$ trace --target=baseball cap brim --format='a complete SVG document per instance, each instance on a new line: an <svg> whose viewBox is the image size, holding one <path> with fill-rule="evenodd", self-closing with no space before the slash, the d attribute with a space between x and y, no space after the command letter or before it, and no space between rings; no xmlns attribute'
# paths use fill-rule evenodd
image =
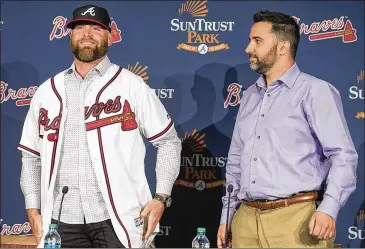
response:
<svg viewBox="0 0 365 249"><path fill-rule="evenodd" d="M92 19L86 18L80 18L78 19L70 20L66 25L67 28L73 29L75 25L79 22L85 21L90 22L97 24L101 26L109 31L111 31L111 28L102 23Z"/></svg>

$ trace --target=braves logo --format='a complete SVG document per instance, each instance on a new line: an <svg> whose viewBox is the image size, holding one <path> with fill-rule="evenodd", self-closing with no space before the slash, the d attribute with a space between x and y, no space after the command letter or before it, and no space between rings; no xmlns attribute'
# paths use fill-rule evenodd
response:
<svg viewBox="0 0 365 249"><path fill-rule="evenodd" d="M87 120L91 115L95 117L97 117L104 111L106 114L115 113L121 110L121 107L120 96L117 96L114 100L114 101L111 99L107 100L105 104L104 102L95 103L89 108L90 107L85 107L85 120Z"/></svg>
<svg viewBox="0 0 365 249"><path fill-rule="evenodd" d="M30 222L26 222L22 224L15 224L11 225L5 224L2 225L0 235L12 235L25 234L31 231L31 227L29 223ZM3 220L1 218L0 220L0 225Z"/></svg>
<svg viewBox="0 0 365 249"><path fill-rule="evenodd" d="M231 83L227 88L228 95L224 104L224 108L226 108L229 106L237 106L240 102L241 98L240 97L242 86L237 83Z"/></svg>
<svg viewBox="0 0 365 249"><path fill-rule="evenodd" d="M2 81L0 81L0 104L1 104L9 100L9 99L16 100L16 102L15 102L17 106L22 106L29 105L33 96L38 88L37 86L31 86L27 88L21 88L17 90L15 90L11 88L8 89L8 84Z"/></svg>
<svg viewBox="0 0 365 249"><path fill-rule="evenodd" d="M137 128L136 115L132 110L128 101L125 100L122 114L119 114L100 119L98 118L103 111L106 114L115 113L120 112L121 108L120 96L117 96L114 100L110 99L105 102L94 103L91 107L85 107L85 120L87 120L91 115L97 119L93 121L86 123L86 129L87 131L99 128L105 126L117 123L121 123L121 129L124 131L129 131L133 130ZM57 116L51 121L48 115L48 110L41 108L39 114L38 127L39 125L39 133L40 131L40 127L43 126L45 131L52 130L59 130L61 121L61 115ZM41 133L39 137L43 137Z"/></svg>
<svg viewBox="0 0 365 249"><path fill-rule="evenodd" d="M133 130L137 128L136 115L132 110L128 101L126 99L124 102L122 114L115 115L106 117L107 118L99 119L86 123L86 129L87 131L99 128L105 126L117 123L121 123L121 129L124 131L128 131ZM110 99L106 101L106 103L101 102L95 103L90 107L85 107L85 119L87 120L91 115L97 119L102 112L106 114L115 113L120 112L121 108L120 96L117 96L114 100Z"/></svg>
<svg viewBox="0 0 365 249"><path fill-rule="evenodd" d="M84 16L88 13L92 16L95 16L95 12L94 7L92 7L88 9L84 12L80 14Z"/></svg>
<svg viewBox="0 0 365 249"><path fill-rule="evenodd" d="M40 130L41 125L43 126L45 131L52 130L57 130L60 128L61 116L59 116L55 117L51 122L49 118L48 117L48 112L46 109L42 108L40 110L38 124Z"/></svg>
<svg viewBox="0 0 365 249"><path fill-rule="evenodd" d="M304 33L305 35L309 35L309 40L314 41L334 38L341 37L344 43L349 43L357 41L357 34L356 36L357 30L353 26L351 20L344 20L345 16L341 16L340 18L335 18L331 20L325 20L321 22L314 22L309 25L302 23L300 25L300 34ZM293 16L293 17L298 24L299 25L300 18Z"/></svg>

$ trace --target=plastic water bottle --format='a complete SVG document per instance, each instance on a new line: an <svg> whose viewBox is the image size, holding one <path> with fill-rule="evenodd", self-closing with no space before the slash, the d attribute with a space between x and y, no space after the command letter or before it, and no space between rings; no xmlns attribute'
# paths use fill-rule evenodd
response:
<svg viewBox="0 0 365 249"><path fill-rule="evenodd" d="M44 248L61 248L61 238L58 232L57 231L57 224L50 224L49 227L49 231L46 235L44 241Z"/></svg>
<svg viewBox="0 0 365 249"><path fill-rule="evenodd" d="M208 239L205 234L206 233L206 229L204 228L198 228L197 231L197 235L192 242L192 248L210 248L210 243Z"/></svg>

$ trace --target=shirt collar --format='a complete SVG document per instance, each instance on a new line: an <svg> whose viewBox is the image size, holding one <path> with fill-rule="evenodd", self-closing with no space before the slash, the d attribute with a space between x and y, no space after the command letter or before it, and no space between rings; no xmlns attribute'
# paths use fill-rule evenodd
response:
<svg viewBox="0 0 365 249"><path fill-rule="evenodd" d="M111 65L111 63L108 57L109 56L105 56L105 58L96 65L92 70L94 70L101 76L103 76ZM71 74L72 72L76 72L75 67L75 63L71 63L73 64L66 70L65 74Z"/></svg>
<svg viewBox="0 0 365 249"><path fill-rule="evenodd" d="M294 63L291 68L287 70L284 74L281 75L277 81L279 81L283 83L290 89L293 87L295 82L301 71L296 63ZM264 75L261 75L257 81L256 82L257 87L261 88L266 89L266 81Z"/></svg>

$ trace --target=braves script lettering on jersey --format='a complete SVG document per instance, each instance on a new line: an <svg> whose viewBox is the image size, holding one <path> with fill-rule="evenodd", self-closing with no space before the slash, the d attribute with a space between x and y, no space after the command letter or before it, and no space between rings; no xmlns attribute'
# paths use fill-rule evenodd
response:
<svg viewBox="0 0 365 249"><path fill-rule="evenodd" d="M140 216L141 208L152 198L144 170L145 146L143 140L143 135L151 142L162 138L174 127L173 122L162 104L152 89L139 77L132 73L113 64L102 77L100 81L91 85L85 97L84 110L88 144L96 177L110 216L114 229L121 243L127 247L139 247L142 240L143 226L136 226L135 220ZM60 157L65 119L67 115L65 100L64 71L51 78L39 87L33 98L25 121L21 139L18 149L41 158L41 211L43 219L44 237L47 232L51 219L54 201L53 193ZM43 245L43 237L39 245ZM158 224L155 231L159 231Z"/></svg>

